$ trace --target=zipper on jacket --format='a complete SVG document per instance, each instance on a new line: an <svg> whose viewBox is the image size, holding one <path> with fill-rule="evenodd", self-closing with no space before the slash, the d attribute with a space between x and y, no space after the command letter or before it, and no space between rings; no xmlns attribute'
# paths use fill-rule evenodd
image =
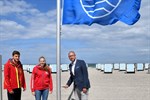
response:
<svg viewBox="0 0 150 100"><path fill-rule="evenodd" d="M16 76L18 88L20 88L19 79L18 74L18 70L15 66L16 72Z"/></svg>

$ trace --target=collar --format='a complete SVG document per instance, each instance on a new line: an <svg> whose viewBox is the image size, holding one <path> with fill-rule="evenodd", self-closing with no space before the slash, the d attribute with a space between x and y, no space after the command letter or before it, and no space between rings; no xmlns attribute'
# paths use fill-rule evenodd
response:
<svg viewBox="0 0 150 100"><path fill-rule="evenodd" d="M18 62L14 62L13 59L9 59L11 65L15 66L16 67L20 67L21 66L21 62L20 61Z"/></svg>
<svg viewBox="0 0 150 100"><path fill-rule="evenodd" d="M76 63L77 59L75 59L72 63L74 66Z"/></svg>

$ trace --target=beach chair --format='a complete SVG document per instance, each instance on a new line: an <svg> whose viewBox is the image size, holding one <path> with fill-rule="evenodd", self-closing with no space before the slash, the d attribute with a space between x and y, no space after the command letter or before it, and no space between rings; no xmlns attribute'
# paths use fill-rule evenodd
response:
<svg viewBox="0 0 150 100"><path fill-rule="evenodd" d="M145 70L148 70L149 64L150 63L145 63Z"/></svg>
<svg viewBox="0 0 150 100"><path fill-rule="evenodd" d="M124 63L120 63L119 70L120 71L125 71L126 69L126 64Z"/></svg>
<svg viewBox="0 0 150 100"><path fill-rule="evenodd" d="M4 65L2 65L2 72L4 69Z"/></svg>
<svg viewBox="0 0 150 100"><path fill-rule="evenodd" d="M137 71L143 71L144 70L144 66L143 63L138 63L136 67L137 69Z"/></svg>
<svg viewBox="0 0 150 100"><path fill-rule="evenodd" d="M30 65L28 68L28 72L31 73L32 73L33 69L35 66L36 65Z"/></svg>
<svg viewBox="0 0 150 100"><path fill-rule="evenodd" d="M27 72L31 71L30 70L30 66L32 65L29 65L27 69Z"/></svg>
<svg viewBox="0 0 150 100"><path fill-rule="evenodd" d="M27 72L29 72L29 66L27 69Z"/></svg>
<svg viewBox="0 0 150 100"><path fill-rule="evenodd" d="M27 70L29 66L30 65L23 65L23 70L26 71L27 71Z"/></svg>
<svg viewBox="0 0 150 100"><path fill-rule="evenodd" d="M97 70L101 70L101 64L96 64L96 68Z"/></svg>
<svg viewBox="0 0 150 100"><path fill-rule="evenodd" d="M119 70L119 67L120 65L116 63L114 65L114 70Z"/></svg>
<svg viewBox="0 0 150 100"><path fill-rule="evenodd" d="M104 71L105 64L101 64L101 71Z"/></svg>
<svg viewBox="0 0 150 100"><path fill-rule="evenodd" d="M133 64L127 64L126 68L126 72L129 73L135 73L135 65Z"/></svg>
<svg viewBox="0 0 150 100"><path fill-rule="evenodd" d="M112 73L113 71L113 64L105 64L104 69L104 73Z"/></svg>
<svg viewBox="0 0 150 100"><path fill-rule="evenodd" d="M66 64L61 64L61 68L62 72L67 71L68 71L68 66L70 65Z"/></svg>
<svg viewBox="0 0 150 100"><path fill-rule="evenodd" d="M57 72L57 68L56 64L50 64L51 70L52 68L52 73L56 73Z"/></svg>

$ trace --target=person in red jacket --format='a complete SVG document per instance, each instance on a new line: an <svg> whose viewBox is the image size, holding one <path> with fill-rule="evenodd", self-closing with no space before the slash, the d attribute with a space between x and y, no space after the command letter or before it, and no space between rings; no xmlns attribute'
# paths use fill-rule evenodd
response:
<svg viewBox="0 0 150 100"><path fill-rule="evenodd" d="M32 95L34 95L36 100L41 100L41 96L42 98L42 100L47 100L49 92L50 90L50 94L52 93L53 89L53 85L51 73L51 69L47 66L46 61L46 60L43 56L39 58L39 64L34 67L32 73L31 77L31 81L30 88L31 86Z"/></svg>
<svg viewBox="0 0 150 100"><path fill-rule="evenodd" d="M26 86L24 74L21 62L20 61L20 52L18 51L13 51L12 56L12 58L8 60L4 67L4 89L7 89L8 93L7 91L8 100L21 100L21 89L22 87L24 92L26 90Z"/></svg>

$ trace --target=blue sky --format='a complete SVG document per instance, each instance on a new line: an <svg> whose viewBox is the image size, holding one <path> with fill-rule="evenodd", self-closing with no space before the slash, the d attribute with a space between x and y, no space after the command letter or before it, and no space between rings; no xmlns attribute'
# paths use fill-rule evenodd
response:
<svg viewBox="0 0 150 100"><path fill-rule="evenodd" d="M81 25L80 26L74 25L62 25L61 46L61 63L69 63L67 55L68 51L73 50L75 51L78 59L84 59L88 63L114 63L125 62L129 63L140 62L150 62L150 32L149 34L150 20L149 14L150 6L149 7L150 0L142 0L142 3L140 11L141 15L141 19L133 26L129 26L121 22L117 22L116 24L107 26L103 26L95 24L91 26ZM11 58L11 54L13 50L19 50L21 53L21 60L23 64L34 64L38 63L38 58L41 56L45 56L48 63L56 63L56 0L1 0L0 3L0 46L0 53L3 57L3 64L10 58Z"/></svg>

